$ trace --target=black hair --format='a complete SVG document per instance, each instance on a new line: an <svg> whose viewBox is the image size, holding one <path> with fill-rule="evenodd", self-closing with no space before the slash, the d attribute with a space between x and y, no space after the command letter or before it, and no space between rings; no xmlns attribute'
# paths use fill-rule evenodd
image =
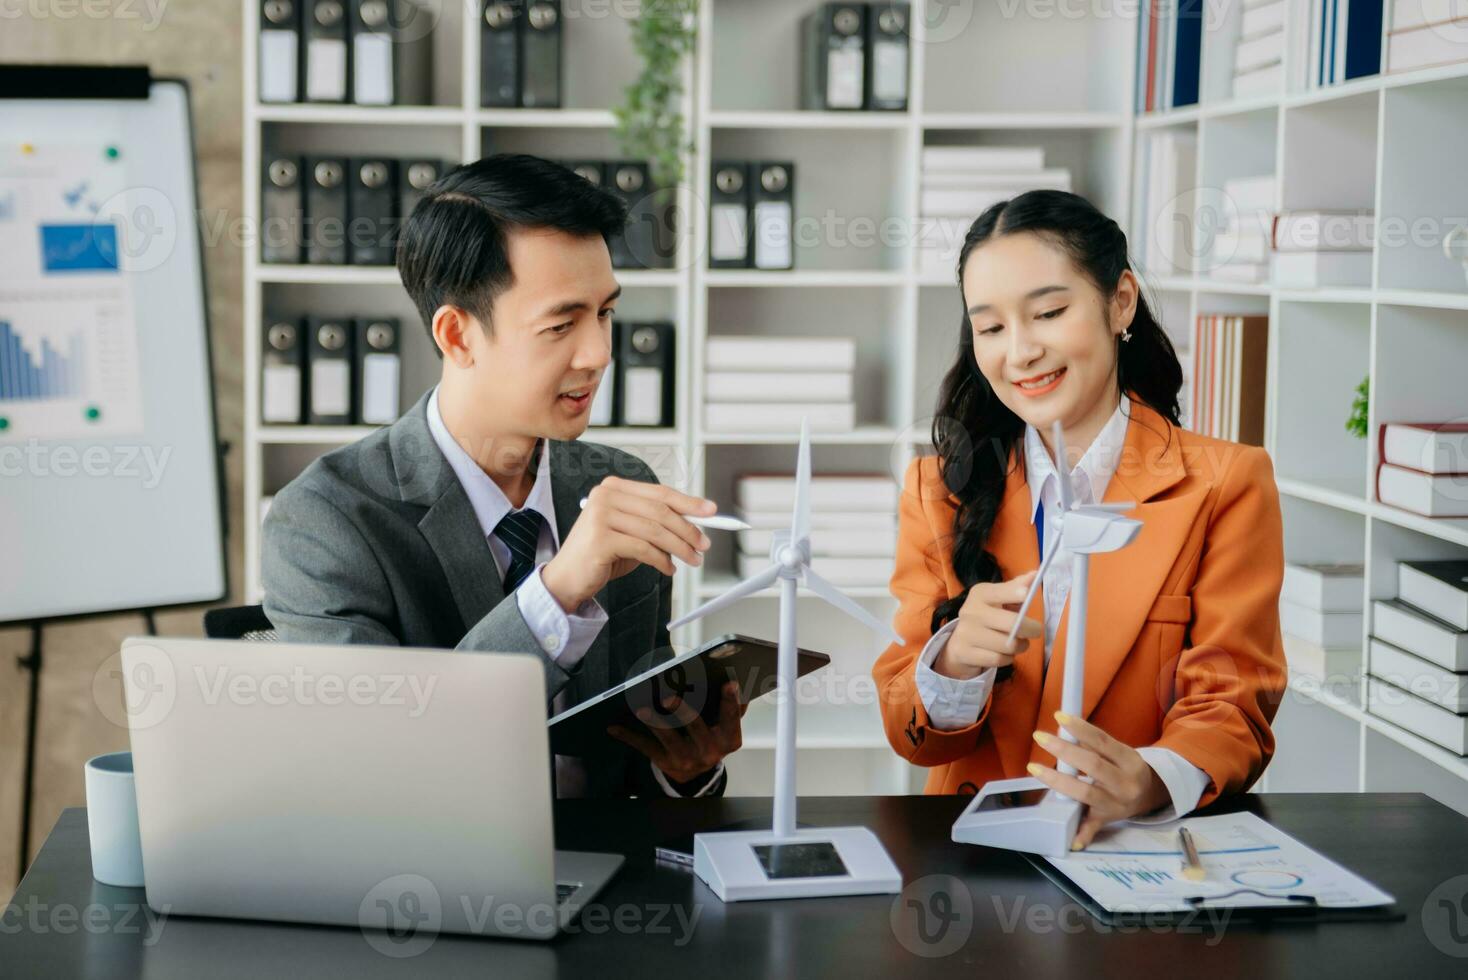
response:
<svg viewBox="0 0 1468 980"><path fill-rule="evenodd" d="M1026 424L1000 400L976 364L971 327L962 294L962 273L969 256L979 246L1001 236L1032 232L1061 249L1100 291L1108 307L1123 272L1130 268L1126 237L1118 225L1082 196L1057 190L1033 190L989 207L970 225L961 248L956 272L960 289L959 343L956 358L941 385L932 435L945 488L958 499L952 539L952 562L964 593L939 605L932 616L932 630L958 613L974 583L1004 580L996 557L985 546L1001 505L1010 470L1020 465L1019 445ZM1173 345L1140 293L1128 341L1116 340L1116 388L1155 410L1175 426L1180 425L1178 397L1183 373Z"/></svg>
<svg viewBox="0 0 1468 980"><path fill-rule="evenodd" d="M447 303L475 315L490 331L493 300L515 283L507 252L507 230L512 227L548 228L583 236L598 235L609 242L625 230L627 208L618 198L558 163L527 154L497 154L457 167L436 181L406 218L397 247L396 262L400 277L431 337L434 312Z"/></svg>

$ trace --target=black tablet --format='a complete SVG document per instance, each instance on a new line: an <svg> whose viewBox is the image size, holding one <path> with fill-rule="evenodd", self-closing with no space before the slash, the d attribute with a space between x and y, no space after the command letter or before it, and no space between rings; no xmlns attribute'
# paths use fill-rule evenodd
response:
<svg viewBox="0 0 1468 980"><path fill-rule="evenodd" d="M549 719L552 752L565 755L583 755L612 738L605 730L615 724L634 730L648 730L634 713L644 707L653 711L654 724L670 729L683 727L661 703L670 696L676 696L695 710L710 726L718 721L722 686L731 679L739 685L739 703L745 704L777 688L778 644L738 634L726 634L678 657L653 663L651 655L633 667L630 680ZM831 658L825 654L798 648L796 669L801 676L826 666Z"/></svg>

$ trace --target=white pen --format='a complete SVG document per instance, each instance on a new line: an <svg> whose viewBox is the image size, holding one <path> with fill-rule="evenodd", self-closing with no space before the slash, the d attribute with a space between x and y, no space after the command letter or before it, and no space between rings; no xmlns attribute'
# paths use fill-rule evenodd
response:
<svg viewBox="0 0 1468 980"><path fill-rule="evenodd" d="M751 526L737 518L721 515L716 515L709 517L686 515L682 515L689 523L702 528L732 531L752 530ZM580 507L584 509L588 502L586 498L581 498Z"/></svg>

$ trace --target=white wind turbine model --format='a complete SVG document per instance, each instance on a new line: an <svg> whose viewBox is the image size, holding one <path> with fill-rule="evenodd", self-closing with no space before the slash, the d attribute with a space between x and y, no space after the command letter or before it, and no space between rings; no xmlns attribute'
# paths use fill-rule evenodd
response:
<svg viewBox="0 0 1468 980"><path fill-rule="evenodd" d="M797 676L796 607L800 582L831 605L894 642L905 643L894 631L811 569L810 516L811 472L808 419L802 421L791 530L774 532L770 566L668 625L670 630L735 603L780 581L776 773L772 830L696 834L694 869L722 901L896 893L901 889L901 875L873 832L865 827L796 829L795 687Z"/></svg>
<svg viewBox="0 0 1468 980"><path fill-rule="evenodd" d="M1131 543L1143 524L1119 515L1137 506L1133 501L1079 505L1074 503L1061 426L1057 419L1053 429L1061 511L1056 517L1057 531L1047 543L1046 553L1007 638L1013 640L1051 562L1063 547L1073 558L1061 707L1062 712L1077 718L1082 715L1087 607L1089 554L1117 551ZM1067 854L1081 816L1081 804L1032 777L989 781L952 826L953 841L1056 856ZM1059 771L1074 775L1075 767L1061 761ZM1063 732L1066 741L1076 741Z"/></svg>

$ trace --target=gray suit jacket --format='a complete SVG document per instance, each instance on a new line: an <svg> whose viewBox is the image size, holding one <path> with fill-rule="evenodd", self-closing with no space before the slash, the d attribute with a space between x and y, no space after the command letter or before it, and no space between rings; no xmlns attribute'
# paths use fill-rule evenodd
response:
<svg viewBox="0 0 1468 980"><path fill-rule="evenodd" d="M262 565L265 612L283 640L306 643L387 645L534 654L544 665L548 698L567 690L569 707L625 680L641 657L664 659L672 654L667 626L671 613L671 579L646 564L609 583L595 597L610 617L580 662L568 672L546 655L511 597L507 599L489 546L467 495L427 428L427 394L392 426L320 457L275 496L264 526ZM580 499L608 475L657 483L648 465L626 452L597 444L548 440L553 501L559 533L563 542L580 513ZM585 759L590 796L662 795L645 758L608 735L605 750Z"/></svg>

